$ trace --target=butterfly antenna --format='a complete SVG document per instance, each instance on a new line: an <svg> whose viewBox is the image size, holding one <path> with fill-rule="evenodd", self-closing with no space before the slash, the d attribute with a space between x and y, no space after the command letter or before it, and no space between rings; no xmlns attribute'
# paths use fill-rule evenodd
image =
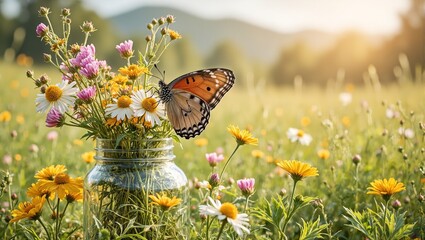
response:
<svg viewBox="0 0 425 240"><path fill-rule="evenodd" d="M157 65L158 64L154 64L155 69L158 71L161 76L160 80L164 81L165 79L165 69L162 73L161 71Z"/></svg>

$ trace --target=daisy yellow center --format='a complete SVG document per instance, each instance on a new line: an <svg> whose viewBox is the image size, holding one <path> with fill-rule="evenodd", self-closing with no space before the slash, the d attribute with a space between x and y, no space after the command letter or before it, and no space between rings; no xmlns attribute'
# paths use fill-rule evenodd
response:
<svg viewBox="0 0 425 240"><path fill-rule="evenodd" d="M231 203L223 203L220 208L219 211L224 215L229 218L233 219L237 219L236 218L238 214L238 211L236 207L236 206Z"/></svg>
<svg viewBox="0 0 425 240"><path fill-rule="evenodd" d="M131 98L127 96L122 96L118 98L118 100L117 104L119 108L128 108L132 102Z"/></svg>
<svg viewBox="0 0 425 240"><path fill-rule="evenodd" d="M54 180L55 184L59 185L64 184L66 184L70 182L70 178L69 175L68 175L64 173L59 173L59 174L55 176Z"/></svg>
<svg viewBox="0 0 425 240"><path fill-rule="evenodd" d="M304 131L300 130L298 130L297 135L299 137L303 137L304 135Z"/></svg>
<svg viewBox="0 0 425 240"><path fill-rule="evenodd" d="M153 98L145 98L142 102L141 104L144 110L145 109L147 111L151 113L155 112L157 105L158 105L156 100Z"/></svg>
<svg viewBox="0 0 425 240"><path fill-rule="evenodd" d="M50 102L54 102L58 100L62 95L63 92L62 89L57 86L53 85L54 86L50 86L46 89L45 94L46 99Z"/></svg>

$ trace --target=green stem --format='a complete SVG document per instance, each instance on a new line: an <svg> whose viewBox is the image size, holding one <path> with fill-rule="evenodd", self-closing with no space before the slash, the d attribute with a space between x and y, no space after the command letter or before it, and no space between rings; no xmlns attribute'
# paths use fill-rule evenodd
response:
<svg viewBox="0 0 425 240"><path fill-rule="evenodd" d="M227 222L227 220L223 220L223 222L220 229L218 234L216 240L219 240L224 228L224 227Z"/></svg>
<svg viewBox="0 0 425 240"><path fill-rule="evenodd" d="M226 169L229 163L233 156L236 152L238 149L240 145L241 144L237 144L236 148L234 150L227 161L226 162L219 176L220 178L221 180L222 178L222 176Z"/></svg>
<svg viewBox="0 0 425 240"><path fill-rule="evenodd" d="M60 226L59 228L60 222L60 211L59 213L60 207L60 200L58 196L58 198L56 208L56 219L55 224L56 222L55 231L55 240L58 240L59 238L59 230Z"/></svg>
<svg viewBox="0 0 425 240"><path fill-rule="evenodd" d="M245 213L248 207L249 199L249 195L248 197L247 195L245 204L244 209L244 211Z"/></svg>
<svg viewBox="0 0 425 240"><path fill-rule="evenodd" d="M359 198L358 189L359 191L359 180L358 178L359 174L358 176L359 168L359 164L356 164L355 181L355 210L359 209L358 208Z"/></svg>
<svg viewBox="0 0 425 240"><path fill-rule="evenodd" d="M46 227L42 220L41 219L41 218L36 219L39 221L45 231L47 236L49 240L51 239L49 232Z"/></svg>
<svg viewBox="0 0 425 240"><path fill-rule="evenodd" d="M386 219L387 211L389 202L389 198L386 202L384 211L383 222L382 224L383 228L383 232L384 236L388 235L386 233Z"/></svg>
<svg viewBox="0 0 425 240"><path fill-rule="evenodd" d="M293 188L292 191L290 199L290 202L288 207L288 211L289 213L287 218L284 224L282 232L283 232L284 235L286 228L289 221L292 217L295 211L295 209L292 209L292 205L294 196L294 192L295 192L296 185L298 181L294 180Z"/></svg>

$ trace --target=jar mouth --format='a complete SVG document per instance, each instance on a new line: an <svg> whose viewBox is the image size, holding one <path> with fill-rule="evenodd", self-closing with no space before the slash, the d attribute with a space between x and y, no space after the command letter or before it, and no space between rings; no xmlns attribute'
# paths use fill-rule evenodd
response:
<svg viewBox="0 0 425 240"><path fill-rule="evenodd" d="M107 162L124 161L143 161L156 162L171 161L176 157L173 153L173 149L174 147L172 138L168 138L144 139L131 141L127 140L123 140L119 142L115 140L107 139L102 139L98 138L96 141L96 148L95 146L96 154L95 159L98 160Z"/></svg>

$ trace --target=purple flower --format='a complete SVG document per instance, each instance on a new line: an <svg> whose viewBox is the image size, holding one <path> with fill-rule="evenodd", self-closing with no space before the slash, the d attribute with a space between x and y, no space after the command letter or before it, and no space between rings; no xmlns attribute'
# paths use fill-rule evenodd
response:
<svg viewBox="0 0 425 240"><path fill-rule="evenodd" d="M94 78L98 75L99 71L99 62L95 60L91 62L84 65L85 66L81 68L80 72L81 74L89 79L93 79Z"/></svg>
<svg viewBox="0 0 425 240"><path fill-rule="evenodd" d="M85 89L84 89L77 93L77 97L82 100L86 102L89 102L95 97L96 93L96 88L95 86L91 86Z"/></svg>
<svg viewBox="0 0 425 240"><path fill-rule="evenodd" d="M220 178L218 174L216 173L214 173L210 176L209 183L213 188L219 185L220 181Z"/></svg>
<svg viewBox="0 0 425 240"><path fill-rule="evenodd" d="M36 33L38 37L44 37L47 33L49 29L48 26L47 27L44 23L40 23L36 28Z"/></svg>
<svg viewBox="0 0 425 240"><path fill-rule="evenodd" d="M58 127L62 126L63 116L55 107L52 107L48 113L46 119L46 126L49 127Z"/></svg>
<svg viewBox="0 0 425 240"><path fill-rule="evenodd" d="M210 166L213 167L214 167L224 159L224 156L221 154L219 154L219 155L215 152L211 153L207 153L206 155L206 158L209 163Z"/></svg>
<svg viewBox="0 0 425 240"><path fill-rule="evenodd" d="M88 64L92 63L92 62L96 61L95 56L95 46L92 44L89 45L80 47L80 51L76 56L75 58L71 59L70 58L70 62L74 67L78 67L83 68Z"/></svg>
<svg viewBox="0 0 425 240"><path fill-rule="evenodd" d="M248 197L253 194L255 189L254 190L255 180L254 178L246 178L244 179L237 180L237 184L240 189L245 197Z"/></svg>
<svg viewBox="0 0 425 240"><path fill-rule="evenodd" d="M133 42L132 40L128 40L121 43L118 45L116 45L116 49L117 49L121 56L121 57L125 58L129 58L133 56L133 52L132 48L133 46Z"/></svg>

